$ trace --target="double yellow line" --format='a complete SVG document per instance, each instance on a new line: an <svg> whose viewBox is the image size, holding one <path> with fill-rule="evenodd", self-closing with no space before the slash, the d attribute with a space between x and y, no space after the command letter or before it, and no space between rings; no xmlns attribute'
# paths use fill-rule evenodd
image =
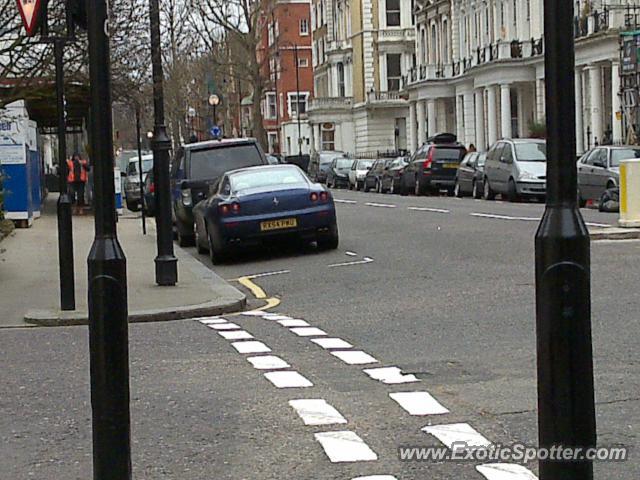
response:
<svg viewBox="0 0 640 480"><path fill-rule="evenodd" d="M254 279L263 275L251 275L249 276L243 276L236 279L235 280L249 290L254 295L256 299L261 300L265 300L266 304L259 308L254 309L257 310L267 310L273 308L277 306L281 303L280 299L275 297L271 297L267 298L267 294L260 286L253 282L253 278Z"/></svg>

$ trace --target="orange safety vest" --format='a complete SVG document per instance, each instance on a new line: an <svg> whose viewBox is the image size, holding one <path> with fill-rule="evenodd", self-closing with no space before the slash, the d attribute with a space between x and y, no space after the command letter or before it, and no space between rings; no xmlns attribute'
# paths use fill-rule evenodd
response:
<svg viewBox="0 0 640 480"><path fill-rule="evenodd" d="M88 179L87 170L87 161L83 159L80 159L81 168L80 171L80 178L78 179L75 178L74 165L73 161L71 159L67 159L67 165L68 169L67 182L69 183L73 183L77 181L84 182L86 183Z"/></svg>

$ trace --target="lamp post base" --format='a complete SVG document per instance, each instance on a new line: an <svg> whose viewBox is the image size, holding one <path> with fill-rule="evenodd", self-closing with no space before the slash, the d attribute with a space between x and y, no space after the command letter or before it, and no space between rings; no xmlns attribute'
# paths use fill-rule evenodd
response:
<svg viewBox="0 0 640 480"><path fill-rule="evenodd" d="M172 255L163 255L155 258L155 269L156 283L161 286L174 286L177 281L177 258Z"/></svg>

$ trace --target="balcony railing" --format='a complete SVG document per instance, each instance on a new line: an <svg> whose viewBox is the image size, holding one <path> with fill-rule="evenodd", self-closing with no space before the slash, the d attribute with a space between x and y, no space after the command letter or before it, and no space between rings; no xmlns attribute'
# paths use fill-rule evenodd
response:
<svg viewBox="0 0 640 480"><path fill-rule="evenodd" d="M574 17L574 38L581 38L615 29L638 29L640 26L640 5L610 5L602 7L602 10L595 10L587 15L579 16Z"/></svg>
<svg viewBox="0 0 640 480"><path fill-rule="evenodd" d="M367 93L367 99L369 103L390 102L403 102L407 100L407 96L399 91L386 91L384 92L372 90Z"/></svg>
<svg viewBox="0 0 640 480"><path fill-rule="evenodd" d="M353 102L353 97L315 97L310 100L309 106L309 110L328 109L346 109L350 108Z"/></svg>
<svg viewBox="0 0 640 480"><path fill-rule="evenodd" d="M392 29L383 29L379 31L379 41L414 41L415 37L415 31L413 28L399 29Z"/></svg>

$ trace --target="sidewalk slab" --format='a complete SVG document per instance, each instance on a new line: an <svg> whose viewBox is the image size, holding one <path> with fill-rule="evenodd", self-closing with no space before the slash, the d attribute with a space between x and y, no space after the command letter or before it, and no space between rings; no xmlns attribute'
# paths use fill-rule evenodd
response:
<svg viewBox="0 0 640 480"><path fill-rule="evenodd" d="M611 240L634 239L640 239L640 228L604 227L589 227L590 240L601 240L606 239Z"/></svg>
<svg viewBox="0 0 640 480"><path fill-rule="evenodd" d="M0 296L0 305L4 315L0 319L0 326L25 326L29 324L51 326L87 324L87 258L94 236L94 219L92 215L74 216L73 221L76 293L76 310L71 312L59 311L59 284L57 230L55 210L56 196L49 196L43 214L30 229L16 231L3 241L0 250L0 282L3 286ZM143 235L140 216L129 214L120 217L117 227L119 241L125 253L127 264L128 305L130 322L173 320L242 310L246 304L246 296L217 275L184 250L173 244L178 260L178 284L172 287L155 285L155 271L156 239L153 219L147 219L147 235Z"/></svg>

